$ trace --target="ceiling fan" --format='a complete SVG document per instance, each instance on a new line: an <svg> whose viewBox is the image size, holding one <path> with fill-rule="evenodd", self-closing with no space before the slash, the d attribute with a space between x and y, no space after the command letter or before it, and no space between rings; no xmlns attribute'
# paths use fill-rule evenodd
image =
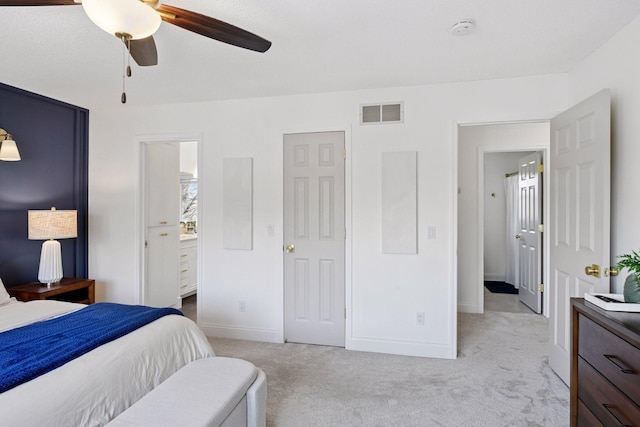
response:
<svg viewBox="0 0 640 427"><path fill-rule="evenodd" d="M266 52L272 43L259 36L225 22L191 11L159 3L160 0L0 0L0 6L59 6L82 5L90 19L101 28L124 41L130 43L131 56L141 66L157 65L157 52L152 35L158 28L161 21L169 23L190 31L222 42L258 52Z"/></svg>
<svg viewBox="0 0 640 427"><path fill-rule="evenodd" d="M159 27L162 21L218 41L257 52L266 52L271 46L271 42L261 37L228 23L195 12L164 4L160 4L160 0L0 0L0 6L64 6L81 5L88 16L98 27L120 39L125 44L130 55L139 66L152 66L158 64L157 51L153 35ZM122 103L126 102L126 96L123 90ZM131 75L130 67L127 67L127 76Z"/></svg>

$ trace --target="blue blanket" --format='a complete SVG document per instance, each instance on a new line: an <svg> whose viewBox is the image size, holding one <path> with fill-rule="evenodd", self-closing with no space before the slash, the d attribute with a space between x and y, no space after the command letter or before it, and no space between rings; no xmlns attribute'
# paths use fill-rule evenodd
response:
<svg viewBox="0 0 640 427"><path fill-rule="evenodd" d="M0 333L0 393L10 389L59 367L81 355L143 326L163 316L173 314L183 315L180 311L172 308L157 308L109 303L97 303L67 315L21 327Z"/></svg>

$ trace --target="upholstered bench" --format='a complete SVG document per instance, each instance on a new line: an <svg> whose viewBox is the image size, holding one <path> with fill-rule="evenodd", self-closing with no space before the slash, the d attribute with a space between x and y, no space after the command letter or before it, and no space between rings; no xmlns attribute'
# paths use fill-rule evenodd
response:
<svg viewBox="0 0 640 427"><path fill-rule="evenodd" d="M262 371L249 362L239 359L220 357L211 357L193 361L178 371L113 420L109 425L115 427L119 426L126 427L138 426L171 427L177 426L204 427L218 426L231 427L239 426L262 427L266 426L266 377Z"/></svg>

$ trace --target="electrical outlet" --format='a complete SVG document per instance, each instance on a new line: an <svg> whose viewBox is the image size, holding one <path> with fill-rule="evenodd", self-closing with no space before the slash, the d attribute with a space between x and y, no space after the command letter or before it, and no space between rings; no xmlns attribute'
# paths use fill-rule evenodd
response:
<svg viewBox="0 0 640 427"><path fill-rule="evenodd" d="M239 311L242 312L246 312L246 302L244 301L240 301L239 304Z"/></svg>
<svg viewBox="0 0 640 427"><path fill-rule="evenodd" d="M416 325L423 326L424 326L425 322L425 313L423 312L417 312L416 315Z"/></svg>

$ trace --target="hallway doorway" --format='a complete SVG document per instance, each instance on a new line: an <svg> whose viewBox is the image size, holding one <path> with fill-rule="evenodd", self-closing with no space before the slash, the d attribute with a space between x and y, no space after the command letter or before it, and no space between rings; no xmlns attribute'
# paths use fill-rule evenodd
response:
<svg viewBox="0 0 640 427"><path fill-rule="evenodd" d="M505 175L517 171L519 167L516 159L520 158L531 152L541 152L544 164L548 155L549 139L549 121L493 124L459 125L458 131L458 312L483 313L485 309L485 279L505 281L504 250L499 254L492 242L496 239L506 242L506 232L503 228L501 233L486 233L485 217L495 214L485 212L485 204L504 212L504 198L497 204L499 194L504 194L503 188ZM495 153L509 153L514 163L494 168L485 166L485 157ZM543 271L541 283L544 283L546 271L544 267L548 261L546 248L548 244L543 235L542 247L544 255L542 259ZM486 174L495 174L496 184L489 188L484 184ZM497 255L503 259L501 268L494 268L492 264L485 265L485 261L494 262ZM543 203L543 217L547 217L548 203ZM548 177L542 173L543 186L548 186ZM545 309L548 305L546 301L542 304Z"/></svg>

